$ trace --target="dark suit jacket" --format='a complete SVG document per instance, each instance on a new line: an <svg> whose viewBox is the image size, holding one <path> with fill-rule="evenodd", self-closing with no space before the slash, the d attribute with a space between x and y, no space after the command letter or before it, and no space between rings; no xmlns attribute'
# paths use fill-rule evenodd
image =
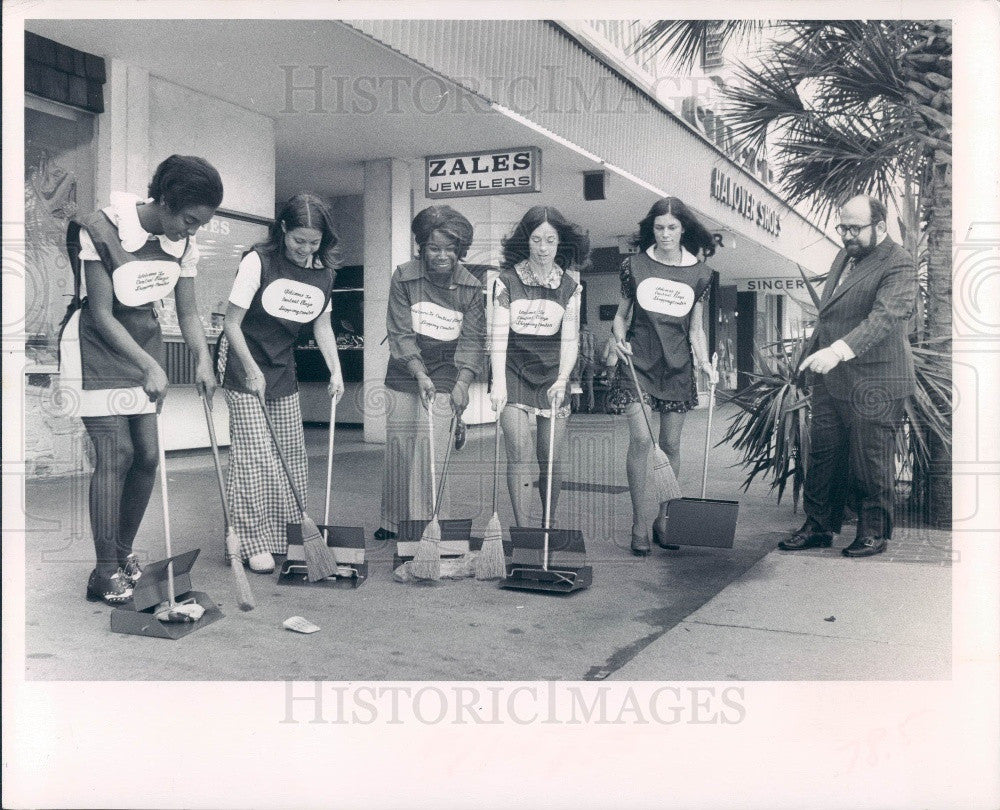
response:
<svg viewBox="0 0 1000 810"><path fill-rule="evenodd" d="M840 338L854 351L855 358L841 363L825 375L826 387L833 397L867 402L904 397L913 393L915 386L913 360L908 338L908 322L915 308L917 291L916 269L911 258L897 243L886 237L872 252L858 260L843 284L837 285L848 257L843 249L834 260L820 302L818 320L804 356L830 345Z"/></svg>

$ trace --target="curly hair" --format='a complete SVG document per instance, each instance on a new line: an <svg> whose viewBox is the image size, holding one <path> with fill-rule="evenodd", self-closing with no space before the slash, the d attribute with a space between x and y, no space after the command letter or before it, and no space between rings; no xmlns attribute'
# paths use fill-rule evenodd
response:
<svg viewBox="0 0 1000 810"><path fill-rule="evenodd" d="M529 257L529 243L531 235L540 225L547 222L557 231L559 243L554 261L564 270L572 267L579 268L586 264L590 251L589 237L581 227L568 221L558 210L552 207L539 205L531 208L526 212L509 237L502 241L503 264L512 267Z"/></svg>
<svg viewBox="0 0 1000 810"><path fill-rule="evenodd" d="M656 218L668 213L678 219L682 227L681 245L696 258L701 250L706 258L712 256L715 251L715 242L711 234L698 220L686 205L677 197L668 196L657 201L649 210L644 219L639 222L639 231L633 241L643 252L655 243L654 222Z"/></svg>
<svg viewBox="0 0 1000 810"><path fill-rule="evenodd" d="M271 253L279 253L283 249L285 233L290 232L297 228L308 228L318 230L322 235L317 255L325 268L336 269L340 266L339 239L335 231L331 212L325 202L319 197L310 193L300 193L289 199L282 208L280 213L270 227L268 241L255 246L259 250Z"/></svg>
<svg viewBox="0 0 1000 810"><path fill-rule="evenodd" d="M175 214L184 208L203 205L214 209L220 207L223 197L223 184L218 171L207 161L200 157L193 156L171 155L159 164L148 187L148 196L157 201L166 203L171 212Z"/></svg>
<svg viewBox="0 0 1000 810"><path fill-rule="evenodd" d="M463 259L471 246L474 231L471 222L456 210L446 205L434 205L421 210L412 220L411 229L422 256L426 245L433 232L437 231L446 236L456 246L457 259Z"/></svg>

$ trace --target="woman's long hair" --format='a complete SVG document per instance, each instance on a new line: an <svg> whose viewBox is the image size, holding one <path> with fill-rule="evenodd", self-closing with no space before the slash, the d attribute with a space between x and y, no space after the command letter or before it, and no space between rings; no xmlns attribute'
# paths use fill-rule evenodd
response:
<svg viewBox="0 0 1000 810"><path fill-rule="evenodd" d="M531 235L540 225L547 222L556 230L559 240L555 261L561 269L578 268L585 266L590 252L589 237L581 227L568 221L556 208L538 205L531 208L526 212L509 237L502 240L502 265L513 267L529 257L529 243Z"/></svg>
<svg viewBox="0 0 1000 810"><path fill-rule="evenodd" d="M683 229L681 244L686 250L697 258L701 250L705 259L715 253L715 242L711 234L698 220L686 205L677 197L668 196L657 201L649 210L645 218L639 222L639 234L633 239L642 252L655 243L653 226L656 218L668 213L678 219Z"/></svg>
<svg viewBox="0 0 1000 810"><path fill-rule="evenodd" d="M272 253L282 253L285 233L301 227L318 230L322 234L319 248L316 254L324 267L333 271L340 266L339 249L339 240L334 229L332 216L326 203L316 195L308 193L300 193L289 199L270 228L268 242L255 246L260 250Z"/></svg>

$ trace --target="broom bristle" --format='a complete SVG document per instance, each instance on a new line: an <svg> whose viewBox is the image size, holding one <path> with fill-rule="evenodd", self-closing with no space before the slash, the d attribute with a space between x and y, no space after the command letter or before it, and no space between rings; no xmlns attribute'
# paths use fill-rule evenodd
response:
<svg viewBox="0 0 1000 810"><path fill-rule="evenodd" d="M657 503L682 497L681 490L667 456L658 446L654 451L652 477L652 486L657 496Z"/></svg>
<svg viewBox="0 0 1000 810"><path fill-rule="evenodd" d="M423 532L415 554L410 566L410 572L414 578L426 580L439 580L441 576L440 543L441 533L440 525L436 517L427 524Z"/></svg>
<svg viewBox="0 0 1000 810"><path fill-rule="evenodd" d="M336 574L336 560L326 544L315 522L303 513L301 524L303 539L303 549L307 570L307 579L311 582L316 582L327 578Z"/></svg>
<svg viewBox="0 0 1000 810"><path fill-rule="evenodd" d="M499 579L505 576L506 569L502 543L502 529L498 515L494 513L487 525L481 550L476 559L475 574L477 580L486 580Z"/></svg>
<svg viewBox="0 0 1000 810"><path fill-rule="evenodd" d="M239 540L234 530L230 526L226 533L225 541L227 554L234 579L236 583L238 596L238 604L241 610L246 611L254 609L255 603L239 553Z"/></svg>

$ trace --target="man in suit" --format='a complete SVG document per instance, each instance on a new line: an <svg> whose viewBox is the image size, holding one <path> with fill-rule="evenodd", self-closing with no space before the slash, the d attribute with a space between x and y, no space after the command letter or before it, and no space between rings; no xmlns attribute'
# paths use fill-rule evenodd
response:
<svg viewBox="0 0 1000 810"><path fill-rule="evenodd" d="M845 245L833 262L819 305L817 324L800 367L811 384L812 408L808 464L803 497L807 519L803 527L779 543L780 548L790 551L831 546L833 534L840 532L845 504L849 503L858 515L856 539L841 552L847 557L868 557L884 552L892 533L895 434L904 415L904 401L915 389L913 360L907 334L909 320L916 306L917 280L913 259L886 234L886 206L869 196L856 196L843 205L837 229Z"/></svg>

